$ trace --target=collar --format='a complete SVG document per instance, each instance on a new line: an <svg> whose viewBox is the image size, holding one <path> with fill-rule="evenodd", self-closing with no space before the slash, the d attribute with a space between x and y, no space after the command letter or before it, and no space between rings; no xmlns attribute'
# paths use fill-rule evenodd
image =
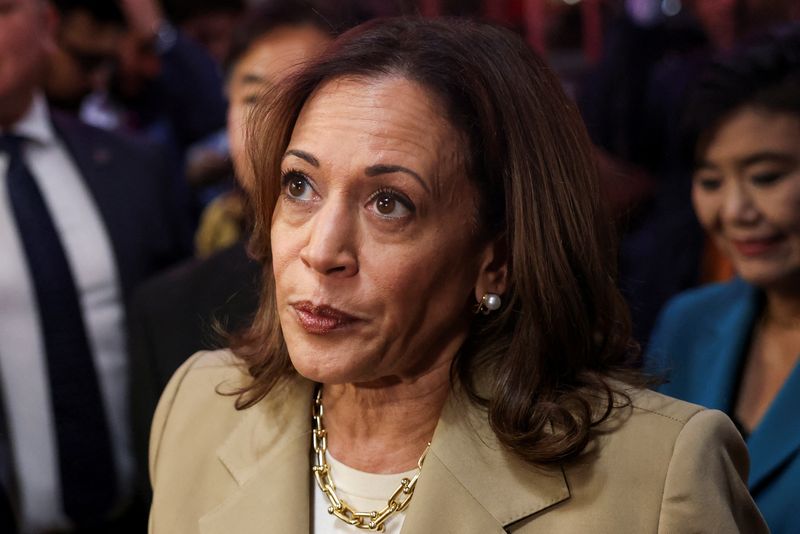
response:
<svg viewBox="0 0 800 534"><path fill-rule="evenodd" d="M267 397L251 408L217 451L217 456L236 483L236 490L219 506L199 519L200 534L262 534L266 532L279 532L283 534L307 534L310 530L311 474L310 467L311 405L313 383L302 378L296 377L273 389ZM262 521L265 517L269 518L268 529Z"/></svg>
<svg viewBox="0 0 800 534"><path fill-rule="evenodd" d="M507 526L565 500L570 496L565 475L561 467L535 468L520 459L500 445L489 425L485 411L474 405L456 388L446 402L402 529L403 534L452 531L462 534L502 534ZM225 502L200 520L201 534L262 533L265 525L255 518L269 517L270 532L297 534L309 532L311 489L310 454L310 410L314 384L297 377L255 405L218 450L218 457L237 484L237 489Z"/></svg>
<svg viewBox="0 0 800 534"><path fill-rule="evenodd" d="M48 107L44 96L41 92L37 92L34 96L31 104L26 113L11 127L10 131L36 143L42 145L49 145L56 141L56 135L53 128Z"/></svg>
<svg viewBox="0 0 800 534"><path fill-rule="evenodd" d="M728 413L732 413L740 369L747 354L747 350L753 326L760 312L762 295L759 289L738 278L725 285L724 299L719 302L720 312L714 315L706 334L707 339L697 345L704 347L702 357L707 358L703 373L695 377L702 385L698 389L703 395L692 401L707 407L719 409Z"/></svg>
<svg viewBox="0 0 800 534"><path fill-rule="evenodd" d="M719 305L723 312L714 316L713 326L710 330L710 340L702 346L705 354L712 356L701 378L706 385L700 398L694 399L698 403L732 414L743 362L748 356L751 333L763 306L763 292L737 277L727 285L726 300ZM800 363L798 363L773 400L762 419L747 439L751 463L748 484L754 496L759 497L762 490L769 485L772 476L781 471L800 450L800 419L795 415L800 402Z"/></svg>
<svg viewBox="0 0 800 534"><path fill-rule="evenodd" d="M410 505L402 533L457 532L464 534L503 534L509 525L554 506L570 497L566 476L561 466L537 467L525 462L500 443L490 426L485 410L477 406L456 386L445 405L434 435L415 493L415 501Z"/></svg>

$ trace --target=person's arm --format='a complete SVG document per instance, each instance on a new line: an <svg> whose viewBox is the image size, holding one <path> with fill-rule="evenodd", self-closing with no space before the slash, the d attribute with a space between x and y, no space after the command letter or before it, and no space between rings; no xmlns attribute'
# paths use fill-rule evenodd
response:
<svg viewBox="0 0 800 534"><path fill-rule="evenodd" d="M768 528L750 495L746 483L749 466L749 459L746 447L739 433L726 415L716 410L701 410L688 421L677 438L665 482L658 528L658 534L671 534L681 532L732 534L738 533L751 534L769 533Z"/></svg>

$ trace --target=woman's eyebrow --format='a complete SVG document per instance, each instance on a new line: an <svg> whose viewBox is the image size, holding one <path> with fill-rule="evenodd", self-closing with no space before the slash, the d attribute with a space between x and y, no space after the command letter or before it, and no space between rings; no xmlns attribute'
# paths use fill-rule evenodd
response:
<svg viewBox="0 0 800 534"><path fill-rule="evenodd" d="M761 163L793 164L798 160L791 154L783 152L767 151L763 151L758 153L750 155L742 160L741 165L745 167Z"/></svg>
<svg viewBox="0 0 800 534"><path fill-rule="evenodd" d="M318 169L320 165L319 161L316 157L309 153L301 150L293 149L288 149L284 155L284 159L290 155L297 157L307 162Z"/></svg>
<svg viewBox="0 0 800 534"><path fill-rule="evenodd" d="M367 167L365 170L365 174L370 177L378 176L378 175L395 173L399 172L407 174L416 179L428 193L431 193L430 188L420 176L420 175L410 169L399 165L383 164L378 164Z"/></svg>
<svg viewBox="0 0 800 534"><path fill-rule="evenodd" d="M740 168L744 168L761 163L796 164L798 159L790 153L771 151L767 150L753 154L750 154L746 156L735 160L735 164ZM719 167L714 162L707 160L697 161L694 167L694 171L707 170L715 170Z"/></svg>

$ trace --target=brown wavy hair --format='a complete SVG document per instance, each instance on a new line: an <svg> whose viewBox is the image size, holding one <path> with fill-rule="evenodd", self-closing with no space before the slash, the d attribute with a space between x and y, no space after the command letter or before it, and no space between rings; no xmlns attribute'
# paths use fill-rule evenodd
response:
<svg viewBox="0 0 800 534"><path fill-rule="evenodd" d="M419 83L442 101L449 122L464 135L466 170L480 192L479 216L485 238L504 241L509 267L509 284L501 311L475 317L468 338L453 361L451 379L460 383L473 401L486 407L492 428L502 443L532 463L558 462L581 453L590 441L593 427L607 418L616 402L626 402L625 385L640 381L630 362L635 354L627 308L615 284L616 251L612 228L601 207L590 142L574 105L565 95L556 76L515 34L500 28L464 20L431 20L400 18L368 22L340 36L324 54L262 101L251 118L247 143L259 183L254 195L255 225L250 251L264 264L264 286L260 307L252 326L232 344L254 380L238 394L237 408L243 409L257 403L281 381L294 373L282 335L276 309L269 237L273 210L280 191L280 164L301 108L317 88L331 80L344 77L368 79L399 75ZM481 376L480 393L474 378Z"/></svg>

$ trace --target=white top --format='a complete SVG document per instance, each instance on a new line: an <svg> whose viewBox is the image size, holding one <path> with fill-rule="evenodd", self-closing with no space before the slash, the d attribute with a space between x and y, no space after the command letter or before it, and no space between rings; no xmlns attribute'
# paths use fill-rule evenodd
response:
<svg viewBox="0 0 800 534"><path fill-rule="evenodd" d="M327 460L338 497L346 502L356 511L380 511L386 506L389 498L397 489L402 478L412 478L418 472L416 468L403 473L391 474L373 474L354 469L338 461L328 453ZM327 511L329 504L327 497L323 494L316 481L312 477L312 484L315 489L313 493L313 534L350 534L365 532L347 524ZM405 511L393 514L384 525L386 534L399 534L405 517ZM412 501L408 507L414 506Z"/></svg>
<svg viewBox="0 0 800 534"><path fill-rule="evenodd" d="M37 94L29 111L10 130L33 141L25 145L24 157L41 190L59 232L76 284L107 414L122 491L132 486L133 462L127 426L127 358L125 346L124 312L119 281L110 241L95 203L70 155L54 131L43 96ZM0 382L6 414L11 452L15 462L17 487L21 510L21 532L25 533L65 527L69 524L62 511L55 431L50 407L49 384L33 285L27 270L23 246L17 231L6 191L7 154L0 152Z"/></svg>

